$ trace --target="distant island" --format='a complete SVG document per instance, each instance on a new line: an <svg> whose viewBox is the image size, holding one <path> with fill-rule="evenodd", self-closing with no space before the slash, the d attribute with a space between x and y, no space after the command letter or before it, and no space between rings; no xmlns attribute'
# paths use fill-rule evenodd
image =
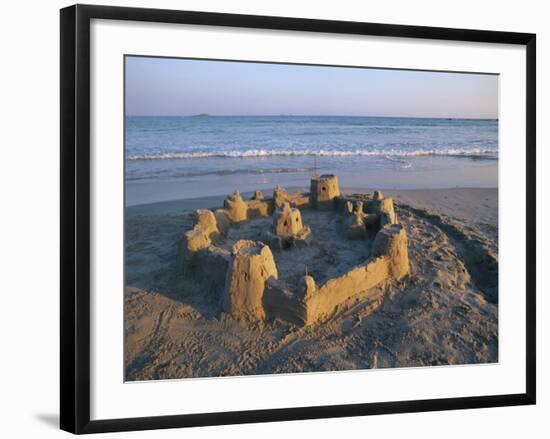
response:
<svg viewBox="0 0 550 439"><path fill-rule="evenodd" d="M199 114L193 115L190 117L207 117L211 115L207 113L201 113Z"/></svg>

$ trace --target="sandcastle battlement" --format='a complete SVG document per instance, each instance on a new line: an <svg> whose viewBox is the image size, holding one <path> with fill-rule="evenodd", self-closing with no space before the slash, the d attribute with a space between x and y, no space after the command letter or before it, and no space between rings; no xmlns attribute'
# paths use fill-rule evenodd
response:
<svg viewBox="0 0 550 439"><path fill-rule="evenodd" d="M314 324L332 313L336 307L351 298L360 297L380 301L380 291L372 289L385 281L400 280L408 274L409 268L407 235L404 227L398 223L392 200L378 191L370 198L363 200L340 194L337 177L332 174L311 178L311 192L290 194L280 186L275 189L272 198L266 198L257 190L248 202L237 192L227 198L221 210L197 209L194 227L185 233L181 243L178 264L182 273L200 280L219 297L222 310L236 318L250 320L281 319L300 325ZM340 216L343 237L356 240L374 236L371 255L362 263L351 268L342 275L329 279L318 285L313 276L305 274L296 284L291 285L280 279L272 251L292 252L294 247L307 244L315 237L308 226L302 223L301 209L332 210ZM222 242L232 225L257 218L270 216L273 220L263 239L254 241L241 239L234 244L230 252L215 244Z"/></svg>

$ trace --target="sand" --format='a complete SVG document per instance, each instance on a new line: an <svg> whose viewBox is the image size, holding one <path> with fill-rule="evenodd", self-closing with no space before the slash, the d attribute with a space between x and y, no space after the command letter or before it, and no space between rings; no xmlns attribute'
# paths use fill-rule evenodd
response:
<svg viewBox="0 0 550 439"><path fill-rule="evenodd" d="M303 328L282 321L249 323L236 320L220 311L216 295L195 282L178 276L175 269L179 238L192 224L191 212L198 208L220 206L224 197L174 201L131 207L126 212L126 258L127 285L125 293L125 380L141 380L398 367L487 363L498 361L498 214L496 189L457 188L421 190L383 190L385 195L394 197L397 216L406 229L409 239L410 275L400 282L390 282L379 288L374 300L354 300L347 302L320 324ZM290 278L301 276L306 269L316 273L316 278L330 277L369 255L353 251L357 241L335 241L325 240L301 251L294 263L273 251L279 271ZM302 219L320 236L319 228L337 228L333 221L321 221L305 211ZM239 230L250 238L261 230L260 219ZM345 193L372 192L368 189L348 189Z"/></svg>

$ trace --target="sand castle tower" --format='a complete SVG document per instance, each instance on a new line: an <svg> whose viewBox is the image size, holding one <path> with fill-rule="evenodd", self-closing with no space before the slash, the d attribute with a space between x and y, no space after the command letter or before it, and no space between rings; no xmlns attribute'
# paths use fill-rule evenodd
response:
<svg viewBox="0 0 550 439"><path fill-rule="evenodd" d="M265 282L272 277L278 279L277 268L270 248L261 242L246 240L239 240L234 244L227 274L223 296L223 309L237 319L254 319L263 320L265 316L263 301Z"/></svg>
<svg viewBox="0 0 550 439"><path fill-rule="evenodd" d="M273 195L273 205L274 209L276 209L280 207L287 199L288 195L285 189L282 187L278 185L274 190Z"/></svg>
<svg viewBox="0 0 550 439"><path fill-rule="evenodd" d="M286 237L298 234L303 229L303 225L300 210L295 208L291 208L289 202L285 202L274 212L273 219L273 230L276 236Z"/></svg>
<svg viewBox="0 0 550 439"><path fill-rule="evenodd" d="M224 201L224 206L230 219L234 222L239 222L246 221L248 216L248 207L247 203L243 200L239 192L237 191L230 195Z"/></svg>
<svg viewBox="0 0 550 439"><path fill-rule="evenodd" d="M309 275L304 275L300 280L298 286L298 292L301 298L306 298L310 297L314 294L317 289L316 283L313 277Z"/></svg>
<svg viewBox="0 0 550 439"><path fill-rule="evenodd" d="M195 215L196 227L200 228L211 239L215 238L219 235L219 231L215 214L211 210L207 209L197 209Z"/></svg>
<svg viewBox="0 0 550 439"><path fill-rule="evenodd" d="M256 190L253 195L252 194L251 200L264 200L264 196L262 191L258 190Z"/></svg>
<svg viewBox="0 0 550 439"><path fill-rule="evenodd" d="M334 199L340 195L338 180L337 176L330 174L326 174L324 175L312 177L310 183L310 194L312 206L321 209L332 209L334 206Z"/></svg>
<svg viewBox="0 0 550 439"><path fill-rule="evenodd" d="M389 263L388 270L391 277L398 280L408 274L409 270L408 245L408 240L406 232L403 226L398 224L392 224L384 227L377 233L373 246L373 253L375 257L384 255L389 257Z"/></svg>
<svg viewBox="0 0 550 439"><path fill-rule="evenodd" d="M216 239L220 236L220 232L215 215L211 210L205 209L197 209L195 215L195 224L193 228L185 233L180 243L177 261L178 270L185 275L189 275L193 265L194 255L199 251L207 248L212 245L212 241Z"/></svg>
<svg viewBox="0 0 550 439"><path fill-rule="evenodd" d="M257 189L252 196L250 201L246 202L248 208L247 213L248 220L249 219L269 216L271 211L271 203L265 201L264 196L262 192Z"/></svg>
<svg viewBox="0 0 550 439"><path fill-rule="evenodd" d="M389 197L384 197L380 191L375 191L373 195L373 202L376 213L380 216L380 226L382 227L387 224L397 224L397 217L394 210L394 206L393 199Z"/></svg>
<svg viewBox="0 0 550 439"><path fill-rule="evenodd" d="M367 214L364 213L363 208L363 202L358 201L354 208L353 203L348 201L345 206L345 210L346 216L344 219L344 226L345 232L347 237L351 239L361 239L367 236L366 220Z"/></svg>
<svg viewBox="0 0 550 439"><path fill-rule="evenodd" d="M273 221L272 230L266 232L266 241L275 248L283 249L290 248L304 244L308 244L311 237L311 230L309 226L303 224L300 210L296 208L292 208L289 202L285 201L273 214Z"/></svg>

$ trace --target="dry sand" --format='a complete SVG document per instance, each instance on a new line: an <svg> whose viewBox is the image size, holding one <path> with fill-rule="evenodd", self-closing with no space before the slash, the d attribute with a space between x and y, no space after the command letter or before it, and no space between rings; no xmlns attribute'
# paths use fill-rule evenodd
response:
<svg viewBox="0 0 550 439"><path fill-rule="evenodd" d="M327 320L311 327L302 328L280 321L261 323L242 323L220 312L217 297L193 281L177 277L175 267L179 239L192 223L191 213L195 208L220 206L222 197L174 201L127 208L126 222L125 369L126 380L141 380L376 368L485 363L498 361L498 214L496 189L458 189L382 191L395 199L397 216L408 232L411 274L400 283L389 283L380 288L379 300L353 300L338 308ZM312 247L301 249L289 259L279 251L273 251L279 271L290 279L301 276L306 268L321 280L352 266L368 255L368 245L357 251L358 241L314 239ZM310 225L314 236L329 236L338 226L330 212L322 212L323 218L304 212L303 222ZM253 239L263 228L262 219L240 227L239 234ZM346 193L371 192L367 190L350 190Z"/></svg>

